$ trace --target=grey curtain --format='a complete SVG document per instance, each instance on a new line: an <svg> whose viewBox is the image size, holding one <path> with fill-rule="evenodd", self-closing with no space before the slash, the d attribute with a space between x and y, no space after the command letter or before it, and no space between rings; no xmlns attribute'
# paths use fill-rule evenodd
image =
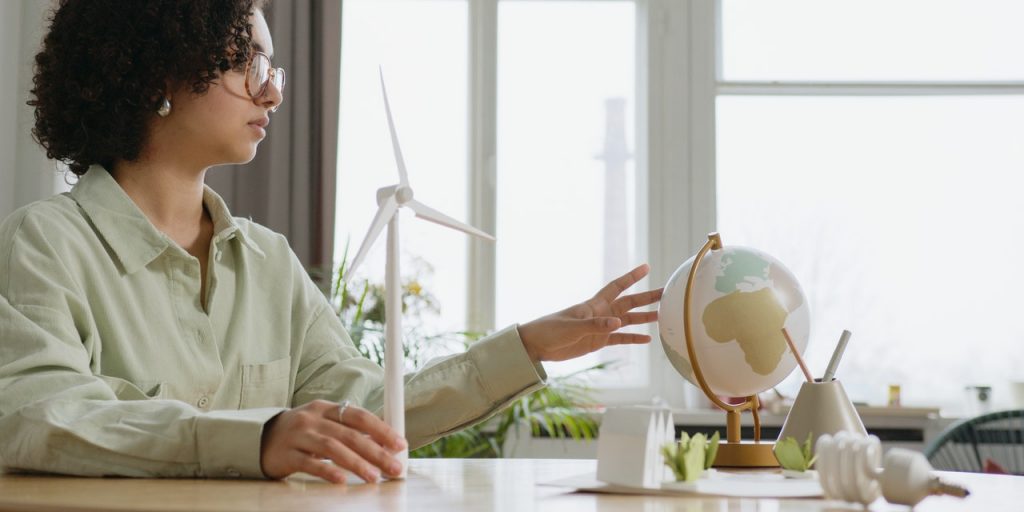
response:
<svg viewBox="0 0 1024 512"><path fill-rule="evenodd" d="M274 45L274 66L285 68L287 80L282 106L272 115L267 138L261 143L255 159L250 164L213 168L207 175L207 183L222 195L235 216L247 217L286 236L299 259L322 285L326 285L330 274L317 274L332 267L333 252L340 71L341 21L341 0L284 0L271 3L265 13Z"/></svg>

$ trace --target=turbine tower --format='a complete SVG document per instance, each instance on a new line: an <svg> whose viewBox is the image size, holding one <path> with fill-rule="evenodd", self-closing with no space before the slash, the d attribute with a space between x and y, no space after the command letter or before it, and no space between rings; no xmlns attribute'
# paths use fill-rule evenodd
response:
<svg viewBox="0 0 1024 512"><path fill-rule="evenodd" d="M416 200L409 181L390 107L382 70L380 70L380 80L391 141L399 176L399 183L378 189L376 194L378 209L363 241L344 278L349 281L386 225L388 229L385 286L385 376L384 421L400 435L405 437L404 383L403 379L404 365L401 316L402 312L399 252L399 208L410 208L420 218L482 238L495 241L491 235L459 221ZM402 464L402 479L407 475L408 448L397 456Z"/></svg>

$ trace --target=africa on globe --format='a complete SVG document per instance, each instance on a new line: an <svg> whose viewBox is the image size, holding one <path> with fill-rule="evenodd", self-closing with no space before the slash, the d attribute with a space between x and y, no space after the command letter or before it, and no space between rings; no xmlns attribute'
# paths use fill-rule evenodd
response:
<svg viewBox="0 0 1024 512"><path fill-rule="evenodd" d="M704 379L715 395L726 397L747 397L770 389L788 376L797 365L781 330L786 329L800 353L806 349L809 336L809 310L805 296L796 278L782 263L762 251L742 246L726 246L705 253L693 278L690 300L691 340ZM695 255L681 265L668 280L659 309L659 330L665 353L676 370L691 383L698 386L689 357L684 326L684 313L686 289Z"/></svg>

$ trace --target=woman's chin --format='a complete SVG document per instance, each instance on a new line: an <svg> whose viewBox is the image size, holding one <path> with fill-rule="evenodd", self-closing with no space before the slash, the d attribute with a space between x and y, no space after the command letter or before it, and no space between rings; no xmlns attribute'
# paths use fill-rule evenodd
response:
<svg viewBox="0 0 1024 512"><path fill-rule="evenodd" d="M256 155L259 142L257 142L250 144L243 148L239 148L232 157L230 163L239 165L248 163L252 161Z"/></svg>

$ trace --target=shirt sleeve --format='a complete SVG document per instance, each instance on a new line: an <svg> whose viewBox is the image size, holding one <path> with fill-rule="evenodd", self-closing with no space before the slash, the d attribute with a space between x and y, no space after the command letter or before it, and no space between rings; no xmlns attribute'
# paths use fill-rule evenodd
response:
<svg viewBox="0 0 1024 512"><path fill-rule="evenodd" d="M466 352L432 360L421 369L405 376L406 437L412 449L423 446L445 435L463 429L488 418L521 397L543 387L547 377L542 366L531 361L519 336L517 326L513 325L472 344ZM339 319L324 300L322 305L312 321L304 337L293 403L299 405L316 399L349 400L381 416L384 396L382 368L359 353Z"/></svg>
<svg viewBox="0 0 1024 512"><path fill-rule="evenodd" d="M29 216L17 214L0 225L0 441L0 465L6 469L93 476L111 475L145 477L263 477L260 464L260 439L264 423L282 409L202 412L181 401L152 399L128 381L102 376L96 370L97 337L88 312L89 301L44 235L48 232Z"/></svg>

